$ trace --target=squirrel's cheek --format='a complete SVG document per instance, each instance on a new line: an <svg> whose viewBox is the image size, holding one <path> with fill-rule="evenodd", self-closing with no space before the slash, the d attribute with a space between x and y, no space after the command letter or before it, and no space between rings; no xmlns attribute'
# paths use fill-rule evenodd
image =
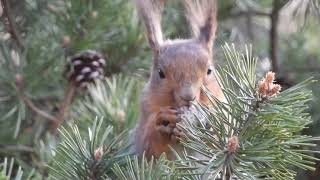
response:
<svg viewBox="0 0 320 180"><path fill-rule="evenodd" d="M205 85L209 84L214 81L215 81L215 79L214 75L211 74L206 76L203 78L203 84Z"/></svg>
<svg viewBox="0 0 320 180"><path fill-rule="evenodd" d="M209 99L205 93L203 92L201 92L200 95L199 100L202 105L208 105L210 103Z"/></svg>
<svg viewBox="0 0 320 180"><path fill-rule="evenodd" d="M202 83L204 86L208 85L209 81L209 77L205 77L202 82Z"/></svg>

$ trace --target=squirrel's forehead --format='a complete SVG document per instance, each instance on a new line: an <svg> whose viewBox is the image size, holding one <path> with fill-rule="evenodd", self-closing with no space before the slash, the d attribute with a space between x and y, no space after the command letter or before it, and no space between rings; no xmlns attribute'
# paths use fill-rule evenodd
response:
<svg viewBox="0 0 320 180"><path fill-rule="evenodd" d="M189 67L194 68L198 68L202 69L207 67L209 63L210 59L207 50L206 52L203 48L196 45L190 44L192 45L180 45L163 48L160 54L159 58L159 62L161 66L168 68L188 68L189 70Z"/></svg>

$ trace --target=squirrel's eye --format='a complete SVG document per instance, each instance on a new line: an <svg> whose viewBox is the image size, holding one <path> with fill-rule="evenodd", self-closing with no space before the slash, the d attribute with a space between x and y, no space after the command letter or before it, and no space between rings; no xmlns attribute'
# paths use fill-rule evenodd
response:
<svg viewBox="0 0 320 180"><path fill-rule="evenodd" d="M160 69L159 68L158 72L161 79L164 79L165 77L165 76L162 70Z"/></svg>
<svg viewBox="0 0 320 180"><path fill-rule="evenodd" d="M210 75L212 72L212 68L210 66L207 71L207 75Z"/></svg>

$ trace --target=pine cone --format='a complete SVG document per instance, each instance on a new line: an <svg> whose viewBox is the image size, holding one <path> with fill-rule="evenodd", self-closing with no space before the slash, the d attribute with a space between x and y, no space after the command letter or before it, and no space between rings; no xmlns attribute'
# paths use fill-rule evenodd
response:
<svg viewBox="0 0 320 180"><path fill-rule="evenodd" d="M102 56L101 54L95 51L91 50L85 50L68 59L66 66L66 70L65 73L67 78L69 82L73 82L77 87L86 88L88 84L94 82L95 80L102 79L104 76L104 69L106 65L106 61Z"/></svg>
<svg viewBox="0 0 320 180"><path fill-rule="evenodd" d="M180 118L185 121L188 121L193 124L198 125L199 122L206 126L207 124L207 117L206 117L204 112L200 112L203 110L199 109L198 109L193 105L189 107L184 106L179 108L178 110L183 113L180 114Z"/></svg>

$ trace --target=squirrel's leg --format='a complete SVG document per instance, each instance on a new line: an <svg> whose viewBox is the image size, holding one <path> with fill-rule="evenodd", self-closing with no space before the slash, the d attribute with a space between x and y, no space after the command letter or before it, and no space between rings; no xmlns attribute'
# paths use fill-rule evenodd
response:
<svg viewBox="0 0 320 180"><path fill-rule="evenodd" d="M162 107L158 113L154 114L150 120L149 118L149 126L146 126L146 131L149 131L150 134L148 136L149 146L146 150L147 156L152 157L150 156L155 156L157 159L164 151L169 159L172 159L171 155L171 151L169 147L174 145L178 142L178 138L182 136L182 132L180 128L175 124L181 121L179 117L179 112L176 110L170 107Z"/></svg>
<svg viewBox="0 0 320 180"><path fill-rule="evenodd" d="M180 128L177 125L177 123L181 121L181 118L179 116L180 112L173 108L169 107L163 107L159 109L161 110L160 111L157 116L156 123L156 128L163 137L169 138L172 143L177 143L179 137L180 138L182 136L182 132Z"/></svg>

